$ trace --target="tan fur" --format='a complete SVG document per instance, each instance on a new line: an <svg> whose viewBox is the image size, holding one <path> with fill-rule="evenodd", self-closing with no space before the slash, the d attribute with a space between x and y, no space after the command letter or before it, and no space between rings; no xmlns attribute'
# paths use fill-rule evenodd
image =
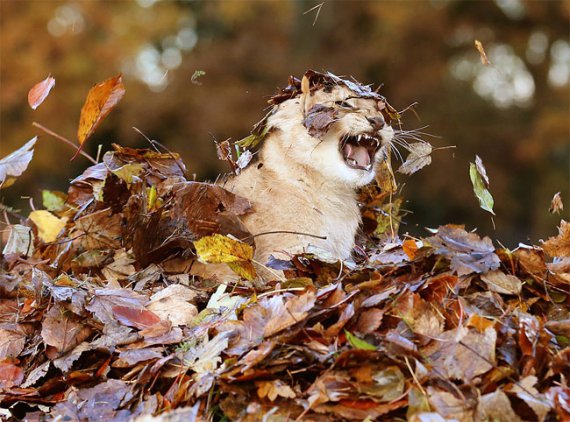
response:
<svg viewBox="0 0 570 422"><path fill-rule="evenodd" d="M369 133L374 129L366 118L382 117L375 99L351 98L357 95L344 86L338 85L329 93L322 90L288 100L276 106L267 123L271 129L270 133L263 141L258 162L252 164L241 173L225 182L225 188L249 199L255 211L242 220L250 232L255 235L278 231L288 231L326 237L325 240L299 234L272 234L256 236L256 260L264 264L270 255L283 258L282 252L293 253L304 252L310 244L339 259L348 259L354 246L355 235L361 219L356 197L356 189L371 182L374 178L376 164L370 171L354 169L347 165L339 149L339 143L342 136ZM345 100L354 108L340 111L339 120L332 124L323 139L312 138L303 124L304 117L314 104L337 107L334 102ZM378 134L384 146L393 138L393 130L386 125ZM376 153L375 165L380 158L382 151Z"/></svg>

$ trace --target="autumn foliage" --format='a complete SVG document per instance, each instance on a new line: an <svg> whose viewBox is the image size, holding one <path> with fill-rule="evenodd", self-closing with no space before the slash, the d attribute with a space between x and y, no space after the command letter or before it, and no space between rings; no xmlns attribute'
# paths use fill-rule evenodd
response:
<svg viewBox="0 0 570 422"><path fill-rule="evenodd" d="M456 225L443 225L424 238L397 236L398 203L375 185L362 191L364 229L355 263L329 262L308 254L291 256L290 260L269 260L268 268L277 272L275 280L264 285L256 283L253 262L254 240L243 228L238 217L251 211L249 202L213 184L188 180L186 168L176 153L154 149L131 149L117 145L71 182L67 193L44 191L43 208L21 217L6 207L11 223L0 263L0 415L39 420L125 420L152 415L175 415L183 420L261 420L269 415L280 420L328 421L355 420L562 420L570 419L569 364L570 224L562 221L559 234L539 246L520 245L515 251L496 246L490 238ZM78 139L81 146L125 92L118 76L92 88L83 110ZM191 267L197 262L227 264L243 281L224 284L191 275ZM32 158L33 141L0 161L0 182L16 179ZM471 166L471 176L482 207L493 212L485 193L489 182L480 159ZM54 85L46 81L30 92L30 105L37 107ZM428 155L416 150L417 161Z"/></svg>

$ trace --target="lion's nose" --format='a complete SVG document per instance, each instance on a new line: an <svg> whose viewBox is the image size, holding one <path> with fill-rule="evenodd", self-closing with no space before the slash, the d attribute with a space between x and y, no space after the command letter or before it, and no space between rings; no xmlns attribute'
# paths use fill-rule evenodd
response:
<svg viewBox="0 0 570 422"><path fill-rule="evenodd" d="M385 122L383 117L379 116L380 117L368 117L367 119L368 121L372 126L375 131L379 131L380 130L385 126Z"/></svg>

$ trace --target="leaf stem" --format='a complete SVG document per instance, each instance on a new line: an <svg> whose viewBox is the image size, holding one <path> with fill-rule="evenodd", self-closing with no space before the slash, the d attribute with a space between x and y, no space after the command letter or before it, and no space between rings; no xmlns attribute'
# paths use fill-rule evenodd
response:
<svg viewBox="0 0 570 422"><path fill-rule="evenodd" d="M54 132L42 125L36 122L32 122L32 126L36 127L48 134L65 143L77 151L83 156L94 164L98 164L96 160L77 146L66 138Z"/></svg>

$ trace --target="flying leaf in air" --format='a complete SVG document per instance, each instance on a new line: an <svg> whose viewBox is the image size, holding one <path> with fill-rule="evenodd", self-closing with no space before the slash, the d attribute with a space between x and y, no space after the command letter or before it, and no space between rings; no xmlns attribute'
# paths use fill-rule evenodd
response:
<svg viewBox="0 0 570 422"><path fill-rule="evenodd" d="M485 169L481 160L477 155L476 157L476 163L470 163L470 177L473 187L474 192L479 201L481 208L495 215L493 210L494 200L488 189L488 178Z"/></svg>
<svg viewBox="0 0 570 422"><path fill-rule="evenodd" d="M31 108L34 110L46 99L49 94L51 90L55 85L55 79L49 75L47 78L33 86L28 93L28 102Z"/></svg>
<svg viewBox="0 0 570 422"><path fill-rule="evenodd" d="M231 269L239 275L250 280L256 277L254 266L252 265L253 253L253 248L247 244L219 234L215 234L211 236L206 236L194 242L198 258L201 262L208 263L225 263L229 265Z"/></svg>
<svg viewBox="0 0 570 422"><path fill-rule="evenodd" d="M410 175L416 172L422 168L430 164L432 160L430 155L432 151L432 147L429 143L425 142L419 142L408 145L410 152L405 162L399 167L398 172L405 174Z"/></svg>
<svg viewBox="0 0 570 422"><path fill-rule="evenodd" d="M122 75L120 74L95 85L91 88L88 94L85 102L81 110L79 126L77 135L80 146L89 138L101 122L117 104L121 100L125 93L125 89L122 80Z"/></svg>
<svg viewBox="0 0 570 422"><path fill-rule="evenodd" d="M21 175L27 168L33 156L33 148L38 137L34 137L23 146L0 160L0 188L5 188L12 185L15 181L17 177Z"/></svg>
<svg viewBox="0 0 570 422"><path fill-rule="evenodd" d="M488 58L482 44L479 40L475 40L474 44L476 48L479 53L481 61L483 65L490 65L491 63Z"/></svg>
<svg viewBox="0 0 570 422"><path fill-rule="evenodd" d="M563 204L561 196L561 192L557 192L553 197L551 201L550 209L549 210L551 214L555 214L553 213L560 214L563 210Z"/></svg>

